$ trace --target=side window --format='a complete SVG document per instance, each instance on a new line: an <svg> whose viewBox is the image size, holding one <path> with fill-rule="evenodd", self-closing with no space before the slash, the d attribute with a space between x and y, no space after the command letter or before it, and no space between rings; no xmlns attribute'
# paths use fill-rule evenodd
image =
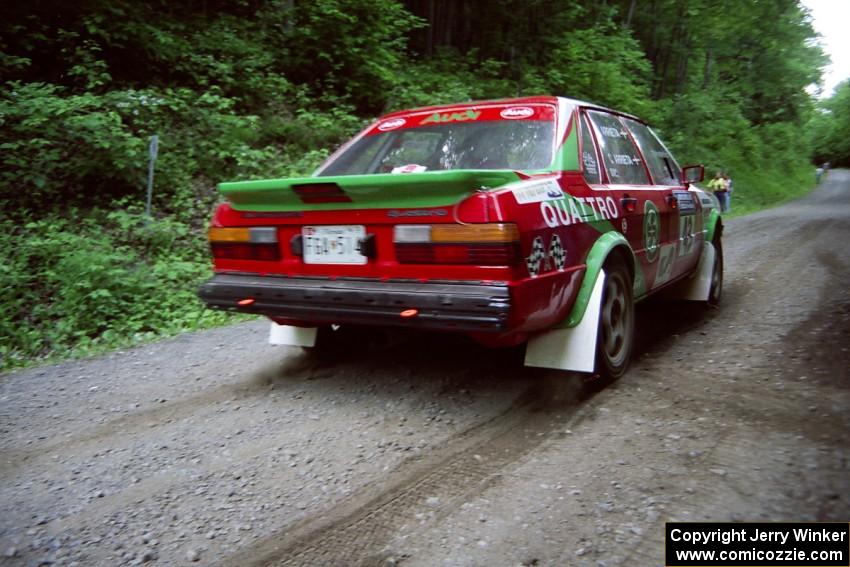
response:
<svg viewBox="0 0 850 567"><path fill-rule="evenodd" d="M601 177L597 155L594 142L586 116L582 112L581 117L582 162L584 179L590 184L597 184L601 183Z"/></svg>
<svg viewBox="0 0 850 567"><path fill-rule="evenodd" d="M615 184L628 184L649 185L650 181L646 173L641 156L631 139L625 127L616 116L596 111L589 111L588 115L596 128L597 138L610 183Z"/></svg>
<svg viewBox="0 0 850 567"><path fill-rule="evenodd" d="M646 125L629 119L624 120L638 144L650 170L654 183L658 185L679 185L679 167L663 145Z"/></svg>

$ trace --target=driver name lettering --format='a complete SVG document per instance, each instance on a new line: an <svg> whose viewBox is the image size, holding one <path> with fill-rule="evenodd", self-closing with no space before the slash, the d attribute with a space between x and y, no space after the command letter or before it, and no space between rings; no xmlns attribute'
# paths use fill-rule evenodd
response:
<svg viewBox="0 0 850 567"><path fill-rule="evenodd" d="M481 116L481 111L466 110L465 112L443 113L442 114L438 112L431 115L426 118L419 123L420 125L437 123L458 122L477 120Z"/></svg>
<svg viewBox="0 0 850 567"><path fill-rule="evenodd" d="M614 162L620 165L631 165L638 164L642 161L638 158L627 155L621 154L613 154L612 158Z"/></svg>
<svg viewBox="0 0 850 567"><path fill-rule="evenodd" d="M600 130L605 137L612 138L618 138L623 137L624 139L627 135L624 130L619 130L616 128L608 126L601 126Z"/></svg>
<svg viewBox="0 0 850 567"><path fill-rule="evenodd" d="M545 201L540 204L541 213L545 223L552 228L602 220L611 220L619 218L619 210L615 200L610 197L593 197L565 199L554 201Z"/></svg>

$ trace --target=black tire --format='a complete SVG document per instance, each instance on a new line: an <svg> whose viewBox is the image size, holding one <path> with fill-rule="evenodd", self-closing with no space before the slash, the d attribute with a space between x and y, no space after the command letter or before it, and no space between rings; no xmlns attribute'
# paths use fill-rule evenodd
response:
<svg viewBox="0 0 850 567"><path fill-rule="evenodd" d="M304 349L306 353L318 360L333 361L370 353L374 351L389 348L402 340L406 335L401 330L345 324L347 325L328 325L320 326L317 330L316 343L314 347Z"/></svg>
<svg viewBox="0 0 850 567"><path fill-rule="evenodd" d="M722 296L723 280L723 251L722 246L721 233L718 232L712 243L715 249L715 257L709 294L707 301L708 305L715 306L719 305Z"/></svg>
<svg viewBox="0 0 850 567"><path fill-rule="evenodd" d="M596 365L593 381L598 384L606 384L619 378L625 373L629 363L634 342L634 330L635 316L632 279L627 268L619 258L607 261L604 269L606 273L603 291L597 340Z"/></svg>
<svg viewBox="0 0 850 567"><path fill-rule="evenodd" d="M304 349L307 354L317 360L324 361L330 361L348 356L358 348L362 335L350 326L328 325L318 327L315 346Z"/></svg>

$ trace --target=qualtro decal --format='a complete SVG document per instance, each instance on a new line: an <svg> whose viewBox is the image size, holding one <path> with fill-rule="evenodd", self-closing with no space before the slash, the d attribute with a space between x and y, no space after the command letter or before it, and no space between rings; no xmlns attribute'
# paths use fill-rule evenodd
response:
<svg viewBox="0 0 850 567"><path fill-rule="evenodd" d="M419 124L421 125L439 123L458 122L473 121L478 119L481 115L481 111L467 110L463 112L441 113L437 112L422 120Z"/></svg>
<svg viewBox="0 0 850 567"><path fill-rule="evenodd" d="M528 118L534 115L535 113L534 109L527 107L511 107L503 109L500 113L500 116L505 119L511 120Z"/></svg>
<svg viewBox="0 0 850 567"><path fill-rule="evenodd" d="M659 250L660 234L660 216L657 208L651 200L645 200L643 229L644 243L647 261L651 263L657 259Z"/></svg>
<svg viewBox="0 0 850 567"><path fill-rule="evenodd" d="M547 179L542 181L526 182L513 186L509 186L518 204L524 204L563 199L565 195L559 184L553 179Z"/></svg>
<svg viewBox="0 0 850 567"><path fill-rule="evenodd" d="M619 218L619 210L615 201L611 196L606 197L575 197L551 201L544 201L540 203L541 214L545 223L551 228L601 220L611 220Z"/></svg>
<svg viewBox="0 0 850 567"><path fill-rule="evenodd" d="M566 264L567 253L558 234L553 234L550 239L548 252L544 246L544 242L542 236L536 236L533 241L530 255L525 259L528 271L531 277L536 277L543 271L550 271L553 266L559 271L563 271ZM543 263L542 270L540 264Z"/></svg>
<svg viewBox="0 0 850 567"><path fill-rule="evenodd" d="M402 127L407 121L403 118L398 118L396 119L392 119L385 121L378 125L378 130L383 131L388 131L396 129Z"/></svg>

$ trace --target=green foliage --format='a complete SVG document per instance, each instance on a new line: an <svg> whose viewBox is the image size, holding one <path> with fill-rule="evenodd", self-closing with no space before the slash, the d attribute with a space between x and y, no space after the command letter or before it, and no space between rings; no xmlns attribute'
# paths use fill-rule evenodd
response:
<svg viewBox="0 0 850 567"><path fill-rule="evenodd" d="M650 67L639 45L627 31L608 25L565 32L556 43L550 53L550 60L546 62L550 69L546 79L549 91L612 107L636 114L645 116L649 106L649 89Z"/></svg>
<svg viewBox="0 0 850 567"><path fill-rule="evenodd" d="M169 219L147 222L137 209L72 211L62 216L52 214L23 223L6 218L0 219L0 248L4 261L0 266L0 287L4 300L0 305L0 368L10 368L47 355L86 353L104 346L116 346L140 340L146 340L233 320L225 314L205 309L195 294L196 286L211 273L202 233L183 223Z"/></svg>
<svg viewBox="0 0 850 567"><path fill-rule="evenodd" d="M850 166L850 79L837 86L833 95L821 103L813 114L807 127L809 138L814 149L815 161L819 164L829 160L834 166Z"/></svg>
<svg viewBox="0 0 850 567"><path fill-rule="evenodd" d="M659 107L659 129L674 153L684 164L703 163L706 167L706 176L711 177L719 170L729 174L733 180L732 209L735 215L767 207L776 206L809 190L814 182L813 171L808 162L802 127L786 123L776 123L753 127L741 111L740 102L727 95L703 92L678 97Z"/></svg>
<svg viewBox="0 0 850 567"><path fill-rule="evenodd" d="M400 3L393 0L315 0L300 4L293 14L294 18L288 37L291 61L291 75L296 81L310 85L315 93L323 93L329 90L351 101L360 112L375 113L383 108L383 95L393 84L396 71L402 63L407 32L422 24L419 20L406 11Z"/></svg>
<svg viewBox="0 0 850 567"><path fill-rule="evenodd" d="M0 92L0 117L3 127L0 132L0 198L18 208L30 207L68 198L68 190L81 191L90 183L96 184L91 190L96 190L116 184L123 185L141 169L144 143L129 133L116 110L102 97L88 93L63 97L62 89L53 85L37 83L25 84L13 82Z"/></svg>
<svg viewBox="0 0 850 567"><path fill-rule="evenodd" d="M265 118L237 113L235 100L222 96L216 87L200 94L187 88L108 91L105 95L71 94L56 85L12 83L0 92L0 178L0 196L16 210L34 210L58 202L79 206L106 205L113 199L134 196L143 200L148 158L148 137L156 132L160 136L160 152L156 167L155 204L159 210L188 219L206 215L217 197L212 186L215 181L273 175L305 174L318 163L324 149L345 139L363 123L349 113L351 108L342 106L327 111L299 109Z"/></svg>
<svg viewBox="0 0 850 567"><path fill-rule="evenodd" d="M397 74L395 83L389 92L385 112L421 106L497 98L515 95L520 86L504 76L505 64L495 60L478 61L478 55L475 51L466 56L462 56L450 49L444 49L438 56L424 61L413 61Z"/></svg>

